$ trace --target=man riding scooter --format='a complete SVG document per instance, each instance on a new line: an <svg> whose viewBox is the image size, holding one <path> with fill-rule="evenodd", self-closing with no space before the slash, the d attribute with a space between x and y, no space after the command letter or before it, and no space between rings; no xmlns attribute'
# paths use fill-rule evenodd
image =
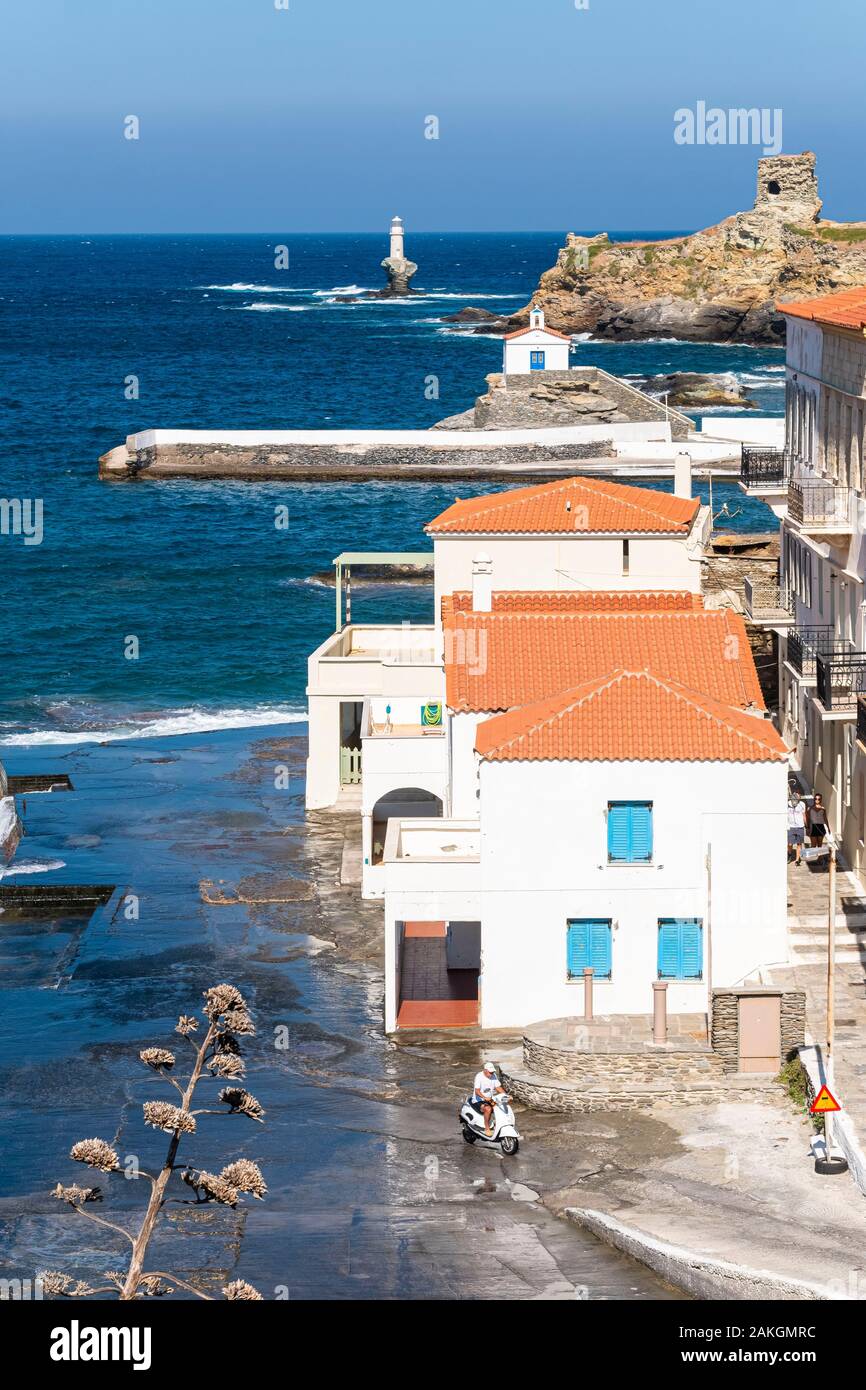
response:
<svg viewBox="0 0 866 1390"><path fill-rule="evenodd" d="M475 1077L472 1104L476 1110L480 1110L483 1115L485 1127L485 1135L489 1138L491 1134L491 1118L493 1114L494 1098L497 1094L504 1094L504 1089L499 1082L493 1062L486 1061Z"/></svg>

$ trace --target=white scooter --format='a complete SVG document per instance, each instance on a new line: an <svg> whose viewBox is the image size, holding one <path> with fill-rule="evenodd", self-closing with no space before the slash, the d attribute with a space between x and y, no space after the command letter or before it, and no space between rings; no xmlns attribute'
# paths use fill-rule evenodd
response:
<svg viewBox="0 0 866 1390"><path fill-rule="evenodd" d="M471 1103L471 1098L467 1098L458 1114L465 1142L469 1144L481 1143L492 1146L498 1144L504 1156L512 1156L518 1152L520 1137L516 1127L515 1119L510 1103L511 1097L504 1093L493 1097L493 1113L491 1117L491 1132L489 1136L485 1133L484 1117Z"/></svg>

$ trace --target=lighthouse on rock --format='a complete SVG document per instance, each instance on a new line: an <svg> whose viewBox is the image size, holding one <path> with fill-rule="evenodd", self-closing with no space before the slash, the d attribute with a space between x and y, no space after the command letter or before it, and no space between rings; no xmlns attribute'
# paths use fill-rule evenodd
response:
<svg viewBox="0 0 866 1390"><path fill-rule="evenodd" d="M394 216L391 221L390 234L390 247L389 258L393 260L400 260L404 259L404 228L402 219L398 216Z"/></svg>
<svg viewBox="0 0 866 1390"><path fill-rule="evenodd" d="M412 293L409 282L417 270L417 265L404 257L404 228L402 219L398 216L393 216L390 227L390 253L381 263L388 276L388 285L379 293L381 297L397 296L401 297Z"/></svg>

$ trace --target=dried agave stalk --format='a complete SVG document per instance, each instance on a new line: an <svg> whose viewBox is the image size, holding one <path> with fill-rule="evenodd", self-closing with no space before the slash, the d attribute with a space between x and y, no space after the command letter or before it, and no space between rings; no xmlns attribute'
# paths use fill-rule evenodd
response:
<svg viewBox="0 0 866 1390"><path fill-rule="evenodd" d="M180 1166L176 1161L182 1135L196 1133L196 1116L204 1114L242 1114L261 1123L264 1112L257 1099L241 1087L224 1087L218 1097L227 1110L191 1110L195 1089L201 1079L238 1078L243 1075L238 1035L250 1036L256 1032L242 995L234 986L222 984L205 991L203 1011L208 1025L200 1043L192 1036L201 1027L198 1018L182 1015L175 1029L195 1049L195 1060L185 1085L170 1074L177 1061L170 1050L151 1046L139 1052L141 1061L173 1086L181 1096L180 1105L162 1101L147 1101L143 1107L145 1124L171 1135L165 1160L157 1176L142 1173L151 1183L150 1199L136 1235L84 1208L102 1200L101 1188L58 1184L52 1194L85 1216L125 1237L133 1247L127 1271L106 1271L107 1286L95 1288L60 1271L46 1271L41 1275L44 1292L52 1296L83 1297L109 1292L124 1300L159 1296L182 1288L204 1299L210 1298L179 1277L159 1271L144 1272L144 1261L151 1235L166 1201L166 1190L173 1174ZM196 1202L216 1201L234 1208L243 1193L261 1200L268 1190L257 1164L241 1158L214 1174L184 1166L180 1176L194 1190ZM106 1141L94 1137L74 1144L69 1157L107 1175L121 1168L117 1151ZM225 1299L260 1300L262 1294L240 1279L222 1289Z"/></svg>

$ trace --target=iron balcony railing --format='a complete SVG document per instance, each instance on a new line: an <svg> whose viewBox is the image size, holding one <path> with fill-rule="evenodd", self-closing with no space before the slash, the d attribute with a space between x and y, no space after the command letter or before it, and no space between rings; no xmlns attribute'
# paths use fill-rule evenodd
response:
<svg viewBox="0 0 866 1390"><path fill-rule="evenodd" d="M853 713L857 707L858 696L866 691L866 652L850 650L843 654L818 654L816 658L817 672L817 696L825 710L849 710Z"/></svg>
<svg viewBox="0 0 866 1390"><path fill-rule="evenodd" d="M834 637L833 628L828 625L816 626L808 625L794 628L789 631L787 637L787 658L789 663L799 676L815 678L816 672L816 656L819 651L828 653L833 651L835 642L840 641ZM843 645L843 650L850 649L850 643Z"/></svg>
<svg viewBox="0 0 866 1390"><path fill-rule="evenodd" d="M741 448L741 459L740 480L746 488L766 488L777 485L781 488L792 474L790 457L784 449L770 448L759 448L743 444Z"/></svg>
<svg viewBox="0 0 866 1390"><path fill-rule="evenodd" d="M769 619L794 615L793 596L789 587L764 577L751 578L747 576L744 580L744 608L747 617L753 620Z"/></svg>
<svg viewBox="0 0 866 1390"><path fill-rule="evenodd" d="M802 526L826 526L836 528L843 528L851 524L852 493L848 487L821 481L808 481L791 479L788 484L787 506L789 518Z"/></svg>

